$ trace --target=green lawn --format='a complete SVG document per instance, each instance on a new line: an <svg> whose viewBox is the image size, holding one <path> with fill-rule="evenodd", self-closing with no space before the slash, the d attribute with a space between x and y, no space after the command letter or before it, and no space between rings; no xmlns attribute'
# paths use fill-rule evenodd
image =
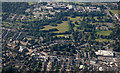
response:
<svg viewBox="0 0 120 73"><path fill-rule="evenodd" d="M40 30L47 30L55 28L57 28L50 25L47 25L43 27L46 27L43 29Z"/></svg>
<svg viewBox="0 0 120 73"><path fill-rule="evenodd" d="M110 11L114 14L116 14L120 13L120 10L108 10Z"/></svg>
<svg viewBox="0 0 120 73"><path fill-rule="evenodd" d="M72 28L74 29L75 32L77 29L77 27Z"/></svg>
<svg viewBox="0 0 120 73"><path fill-rule="evenodd" d="M76 25L75 22L76 20L79 24L81 22L79 20L83 21L81 20L84 18L77 16L74 18L73 18L69 16L66 18L70 18L70 19L75 26L75 27L73 28L75 32L77 29L78 26L79 28L79 25Z"/></svg>
<svg viewBox="0 0 120 73"><path fill-rule="evenodd" d="M28 2L29 5L35 4L37 2Z"/></svg>
<svg viewBox="0 0 120 73"><path fill-rule="evenodd" d="M42 29L40 30L47 30L55 28L56 28L60 31L56 31L53 33L62 33L68 31L69 31L69 25L67 21L63 21L63 23L59 24L57 25L59 26L53 26L49 25L43 26L46 28Z"/></svg>
<svg viewBox="0 0 120 73"><path fill-rule="evenodd" d="M95 41L103 42L112 41L114 40L106 39L98 38L100 39L95 39Z"/></svg>
<svg viewBox="0 0 120 73"><path fill-rule="evenodd" d="M57 33L62 32L60 33L67 31L69 31L69 25L67 21L63 21L63 23L57 25L59 26L56 27L59 31L54 32Z"/></svg>
<svg viewBox="0 0 120 73"><path fill-rule="evenodd" d="M111 34L112 31L108 30L109 31L98 31L97 34L99 35L103 35L107 36Z"/></svg>
<svg viewBox="0 0 120 73"><path fill-rule="evenodd" d="M96 16L93 18L97 21L100 21L96 18L98 17Z"/></svg>
<svg viewBox="0 0 120 73"><path fill-rule="evenodd" d="M76 16L77 17L73 18L69 16L66 18L70 18L70 20L74 22L77 21L82 20L84 18Z"/></svg>
<svg viewBox="0 0 120 73"><path fill-rule="evenodd" d="M65 37L65 35L57 35L57 37Z"/></svg>
<svg viewBox="0 0 120 73"><path fill-rule="evenodd" d="M0 13L0 14L4 14L3 15L7 13L5 12L4 12Z"/></svg>

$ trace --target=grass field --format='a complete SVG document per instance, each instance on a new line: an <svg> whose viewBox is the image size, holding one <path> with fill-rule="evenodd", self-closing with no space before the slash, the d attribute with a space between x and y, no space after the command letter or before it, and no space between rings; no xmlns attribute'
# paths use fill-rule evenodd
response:
<svg viewBox="0 0 120 73"><path fill-rule="evenodd" d="M82 20L84 18L76 16L77 17L73 18L69 16L66 18L70 18L70 20L74 22L77 21Z"/></svg>
<svg viewBox="0 0 120 73"><path fill-rule="evenodd" d="M112 41L114 40L105 39L99 38L100 39L95 39L95 41L103 42Z"/></svg>
<svg viewBox="0 0 120 73"><path fill-rule="evenodd" d="M72 28L74 29L75 32L77 29L77 27Z"/></svg>
<svg viewBox="0 0 120 73"><path fill-rule="evenodd" d="M57 28L50 25L47 25L43 27L46 27L43 29L40 30L47 30L55 28Z"/></svg>
<svg viewBox="0 0 120 73"><path fill-rule="evenodd" d="M93 18L97 21L100 21L96 18L98 17L96 16Z"/></svg>
<svg viewBox="0 0 120 73"><path fill-rule="evenodd" d="M28 2L29 5L35 4L37 2Z"/></svg>
<svg viewBox="0 0 120 73"><path fill-rule="evenodd" d="M75 22L76 20L79 24L80 23L79 19L80 20L84 19L82 17L78 17L78 16L74 18L73 18L69 16L68 17L72 22L75 26L75 27L73 28L75 32L77 29L78 26L79 28L79 25L76 25Z"/></svg>
<svg viewBox="0 0 120 73"><path fill-rule="evenodd" d="M112 31L108 30L109 31L98 31L97 34L99 35L103 35L107 36L111 34Z"/></svg>
<svg viewBox="0 0 120 73"><path fill-rule="evenodd" d="M61 33L67 31L69 31L69 23L68 25L67 21L63 21L63 23L59 24L57 24L59 25L55 27L50 25L44 26L46 28L40 30L47 30L55 28L56 28L60 31L56 31L52 33ZM77 22L80 23L79 20L82 20L83 18L76 16L78 17L73 18L69 16L66 18L68 18L73 22L71 23L75 24L75 27L73 28L76 32L78 26L79 28L79 25L77 25L76 26L75 21L79 21Z"/></svg>
<svg viewBox="0 0 120 73"><path fill-rule="evenodd" d="M109 10L114 14L118 14L119 13L120 15L120 10Z"/></svg>
<svg viewBox="0 0 120 73"><path fill-rule="evenodd" d="M65 37L65 35L57 35L57 37Z"/></svg>
<svg viewBox="0 0 120 73"><path fill-rule="evenodd" d="M59 31L54 32L57 33L62 32L60 33L67 31L69 31L69 25L67 21L63 21L63 23L57 25L59 26L56 27Z"/></svg>
<svg viewBox="0 0 120 73"><path fill-rule="evenodd" d="M3 15L7 13L5 12L4 12L0 13L0 14L4 14Z"/></svg>
<svg viewBox="0 0 120 73"><path fill-rule="evenodd" d="M67 21L63 21L63 23L59 24L57 25L59 26L53 26L49 25L43 26L46 28L42 29L40 30L47 30L55 28L56 28L60 31L56 31L53 33L62 33L66 31L69 31L69 26Z"/></svg>

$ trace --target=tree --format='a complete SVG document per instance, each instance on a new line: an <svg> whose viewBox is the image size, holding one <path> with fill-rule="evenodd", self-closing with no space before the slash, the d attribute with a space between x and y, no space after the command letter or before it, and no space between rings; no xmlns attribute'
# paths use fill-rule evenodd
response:
<svg viewBox="0 0 120 73"><path fill-rule="evenodd" d="M77 21L75 21L75 24L79 25Z"/></svg>

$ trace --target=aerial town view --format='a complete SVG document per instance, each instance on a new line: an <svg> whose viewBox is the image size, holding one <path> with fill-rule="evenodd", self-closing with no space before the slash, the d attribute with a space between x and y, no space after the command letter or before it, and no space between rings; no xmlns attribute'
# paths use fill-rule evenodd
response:
<svg viewBox="0 0 120 73"><path fill-rule="evenodd" d="M115 71L120 72L120 26L119 22L120 22L119 16L120 11L119 2L108 2L110 3L104 2L50 2L44 2L38 1L40 2L3 2L2 5L2 17L0 17L1 20L2 18L2 29L1 27L2 32L0 35L2 38L2 71L16 71L20 72L31 71L38 71L36 72L45 71L61 71L59 72L68 71L79 71L77 72L84 71Z"/></svg>

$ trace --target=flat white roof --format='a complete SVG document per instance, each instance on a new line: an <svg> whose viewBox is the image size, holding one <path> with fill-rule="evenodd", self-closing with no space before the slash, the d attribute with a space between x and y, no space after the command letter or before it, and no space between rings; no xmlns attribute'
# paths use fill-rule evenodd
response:
<svg viewBox="0 0 120 73"><path fill-rule="evenodd" d="M98 55L109 56L113 56L114 55L112 51L102 50L98 50L98 52L95 52L97 56Z"/></svg>

